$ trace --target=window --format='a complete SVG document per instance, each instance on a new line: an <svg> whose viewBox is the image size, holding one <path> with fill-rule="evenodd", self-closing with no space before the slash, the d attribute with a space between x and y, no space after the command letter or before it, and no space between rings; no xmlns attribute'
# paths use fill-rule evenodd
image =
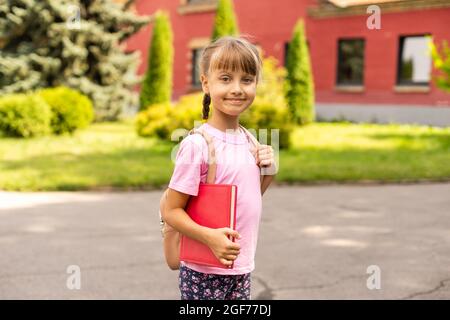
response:
<svg viewBox="0 0 450 320"><path fill-rule="evenodd" d="M364 79L364 51L365 43L364 39L340 39L338 42L338 56L337 85L354 85L356 86L363 85Z"/></svg>
<svg viewBox="0 0 450 320"><path fill-rule="evenodd" d="M192 50L192 86L196 87L201 85L200 76L200 60L203 49L204 48L196 48Z"/></svg>
<svg viewBox="0 0 450 320"><path fill-rule="evenodd" d="M427 36L421 35L423 36L409 36L401 37L400 40L397 77L397 84L402 85L428 85L430 81L431 67L431 58L429 54L428 43L430 41Z"/></svg>

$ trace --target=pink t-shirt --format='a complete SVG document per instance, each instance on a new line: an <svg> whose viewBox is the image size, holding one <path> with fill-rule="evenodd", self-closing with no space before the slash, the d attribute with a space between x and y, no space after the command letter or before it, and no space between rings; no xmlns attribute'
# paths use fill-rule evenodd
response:
<svg viewBox="0 0 450 320"><path fill-rule="evenodd" d="M233 184L238 186L236 228L242 239L235 239L241 246L240 253L234 263L234 269L229 269L212 267L185 262L181 263L196 271L210 274L233 275L249 273L254 269L254 261L257 243L262 204L262 200L260 188L260 170L250 150L251 146L244 132L228 134L204 122L198 129L203 130L212 137L216 153L217 172L215 184ZM177 153L174 171L168 188L194 196L198 195L198 187L200 182L206 183L208 151L205 139L199 134L191 134L184 138Z"/></svg>

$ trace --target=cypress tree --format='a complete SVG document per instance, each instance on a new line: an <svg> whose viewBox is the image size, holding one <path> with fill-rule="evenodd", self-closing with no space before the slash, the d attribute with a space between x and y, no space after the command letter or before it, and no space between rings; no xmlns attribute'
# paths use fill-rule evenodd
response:
<svg viewBox="0 0 450 320"><path fill-rule="evenodd" d="M165 13L160 11L155 14L155 20L150 48L149 50L148 65L145 78L141 88L140 103L140 110L145 110L149 106L154 104L170 102L172 91L173 55L173 33L171 28L169 16Z"/></svg>
<svg viewBox="0 0 450 320"><path fill-rule="evenodd" d="M239 34L236 16L235 16L233 4L232 0L219 0L217 11L215 18L212 38L213 42L214 40L223 36L234 36Z"/></svg>
<svg viewBox="0 0 450 320"><path fill-rule="evenodd" d="M299 20L295 26L292 39L288 46L287 65L287 86L286 97L290 111L290 115L295 124L306 124L315 121L314 98L314 88L313 79L310 62L309 51L306 40L303 20Z"/></svg>

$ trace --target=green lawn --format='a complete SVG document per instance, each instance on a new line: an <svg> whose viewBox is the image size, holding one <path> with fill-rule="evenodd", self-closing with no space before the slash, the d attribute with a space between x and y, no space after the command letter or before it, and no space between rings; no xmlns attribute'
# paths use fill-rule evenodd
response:
<svg viewBox="0 0 450 320"><path fill-rule="evenodd" d="M282 169L277 178L281 181L307 182L318 181L365 181L400 182L424 180L445 181L450 181L450 128L438 128L422 126L402 125L320 123L297 129L293 134L294 148L286 152L282 151L280 156Z"/></svg>
<svg viewBox="0 0 450 320"><path fill-rule="evenodd" d="M57 137L53 136L29 139L0 138L0 189L30 191L45 190L134 189L158 187L167 184L173 169L173 165L170 160L172 145L154 139L142 138L136 135L132 123L97 123L73 136ZM350 181L392 181L443 180L450 181L450 128L445 129L402 125L392 125L325 123L319 123L296 129L293 134L294 148L280 152L280 171L276 180L285 182Z"/></svg>

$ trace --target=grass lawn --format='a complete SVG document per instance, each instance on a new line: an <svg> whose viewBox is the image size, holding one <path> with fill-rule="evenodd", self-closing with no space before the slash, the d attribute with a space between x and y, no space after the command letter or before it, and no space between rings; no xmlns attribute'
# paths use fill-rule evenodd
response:
<svg viewBox="0 0 450 320"><path fill-rule="evenodd" d="M131 122L94 124L87 129L70 136L53 136L29 139L0 138L0 189L5 190L38 191L44 190L133 189L160 187L169 181L173 168L170 156L173 145L153 139L136 136ZM297 129L293 133L293 149L280 151L280 170L276 181L305 183L323 181L343 182L356 181L375 181L392 182L415 181L419 180L450 181L450 128L437 128L401 125L352 124L334 123L318 123Z"/></svg>
<svg viewBox="0 0 450 320"><path fill-rule="evenodd" d="M401 125L357 124L329 123L318 123L302 128L298 128L293 135L294 146L292 150L280 152L281 169L277 179L281 181L301 182L328 181L342 182L347 181L358 181L403 182L423 180L444 181L450 181L450 128L440 128L423 126Z"/></svg>

